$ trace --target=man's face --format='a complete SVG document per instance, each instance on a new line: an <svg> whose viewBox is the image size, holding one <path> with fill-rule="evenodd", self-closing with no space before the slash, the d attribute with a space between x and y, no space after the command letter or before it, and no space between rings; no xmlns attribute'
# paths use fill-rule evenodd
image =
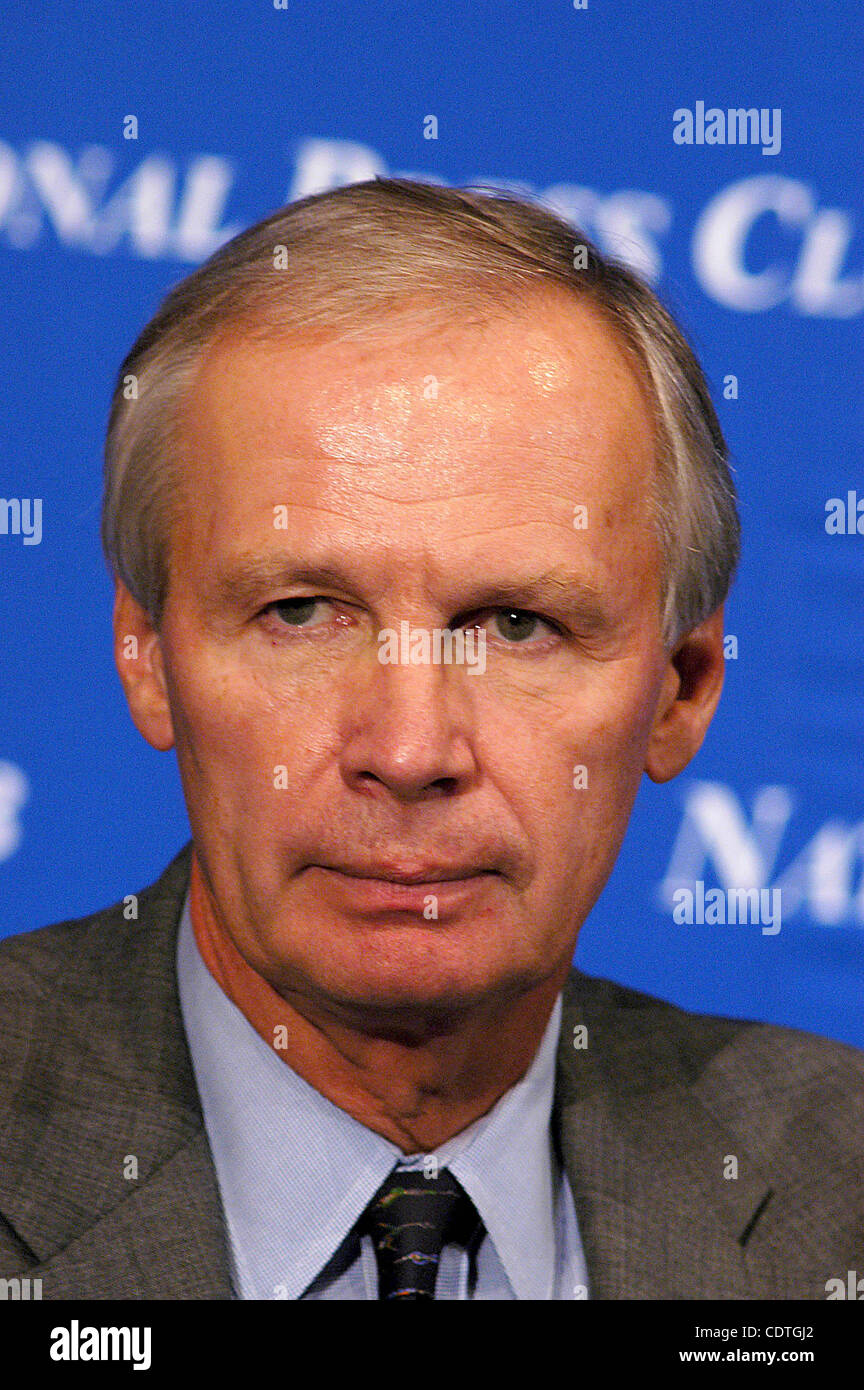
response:
<svg viewBox="0 0 864 1390"><path fill-rule="evenodd" d="M567 972L577 932L607 879L625 831L669 665L660 643L658 608L660 560L648 497L654 460L647 402L612 334L591 309L549 295L532 312L442 332L393 333L368 342L255 344L233 335L210 349L185 416L183 517L172 537L170 586L157 653L167 695L164 735L140 718L139 727L160 747L175 742L195 843L218 913L244 957L288 999L332 1011L494 1004ZM481 626L487 636L485 672L454 664L381 664L379 633L408 621L412 630Z"/></svg>

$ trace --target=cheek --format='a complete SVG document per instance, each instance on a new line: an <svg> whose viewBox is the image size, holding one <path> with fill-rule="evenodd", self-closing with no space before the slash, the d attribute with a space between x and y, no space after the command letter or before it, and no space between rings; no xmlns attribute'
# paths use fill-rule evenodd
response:
<svg viewBox="0 0 864 1390"><path fill-rule="evenodd" d="M619 779L630 781L639 771L650 728L651 692L648 681L635 682L616 669L601 672L603 679L583 684L576 694L564 696L558 691L543 690L517 702L492 698L476 710L478 733L489 736L488 748L502 767L507 766L512 782L533 787L538 798L554 803L571 790L586 789L599 782L607 786Z"/></svg>
<svg viewBox="0 0 864 1390"><path fill-rule="evenodd" d="M277 692L253 671L238 671L204 659L200 653L177 671L171 696L178 761L189 795L218 794L218 805L239 804L246 815L279 818L284 811L286 795L304 796L310 779L334 752L334 690L320 691L314 697L287 684Z"/></svg>
<svg viewBox="0 0 864 1390"><path fill-rule="evenodd" d="M637 689L612 670L589 691L581 692L577 701L546 697L517 709L503 703L487 711L490 736L481 752L481 761L498 790L532 838L537 854L561 864L572 861L575 873L590 872L592 862L606 861L608 847L614 854L624 832L640 780L649 728L650 691L646 681Z"/></svg>

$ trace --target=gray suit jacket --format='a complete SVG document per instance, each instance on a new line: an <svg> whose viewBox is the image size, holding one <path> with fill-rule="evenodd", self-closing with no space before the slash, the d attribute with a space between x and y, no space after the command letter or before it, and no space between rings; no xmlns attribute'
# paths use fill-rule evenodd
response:
<svg viewBox="0 0 864 1390"><path fill-rule="evenodd" d="M826 1281L864 1268L864 1052L793 1030L694 1015L655 999L573 970L565 990L554 1126L573 1193L594 1299L826 1298ZM173 953L191 857L188 844L139 900L139 920L125 921L122 906L0 942L0 1278L42 1278L42 1298L223 1299L231 1297L223 1213L179 1010ZM587 1047L574 1047L574 1028L587 1026ZM124 1175L129 1155L137 1158L137 1179Z"/></svg>

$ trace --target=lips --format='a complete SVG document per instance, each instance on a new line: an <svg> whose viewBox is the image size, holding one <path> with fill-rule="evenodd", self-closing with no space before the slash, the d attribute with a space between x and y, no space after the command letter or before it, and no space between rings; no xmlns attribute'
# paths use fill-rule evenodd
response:
<svg viewBox="0 0 864 1390"><path fill-rule="evenodd" d="M331 865L314 865L310 868L319 874L322 892L342 911L354 915L409 914L433 923L448 918L471 905L489 884L499 879L498 873L473 866L425 863L409 865L379 862L362 866L338 867Z"/></svg>
<svg viewBox="0 0 864 1390"><path fill-rule="evenodd" d="M426 863L422 865L409 867L396 865L391 862L359 867L348 867L340 865L323 865L317 866L352 878L412 886L416 885L462 881L491 871L476 865L460 866Z"/></svg>

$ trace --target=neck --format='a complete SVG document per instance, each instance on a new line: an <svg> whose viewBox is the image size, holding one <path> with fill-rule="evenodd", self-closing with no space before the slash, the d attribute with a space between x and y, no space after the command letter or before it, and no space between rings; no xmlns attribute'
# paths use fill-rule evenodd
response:
<svg viewBox="0 0 864 1390"><path fill-rule="evenodd" d="M422 1031L397 1031L329 1007L328 1003L297 993L280 993L243 958L228 932L222 926L194 853L190 886L190 908L197 944L209 971L263 1039L304 1081L363 1125L400 1147L404 1153L431 1152L485 1114L529 1070L570 964L515 998L494 999Z"/></svg>

